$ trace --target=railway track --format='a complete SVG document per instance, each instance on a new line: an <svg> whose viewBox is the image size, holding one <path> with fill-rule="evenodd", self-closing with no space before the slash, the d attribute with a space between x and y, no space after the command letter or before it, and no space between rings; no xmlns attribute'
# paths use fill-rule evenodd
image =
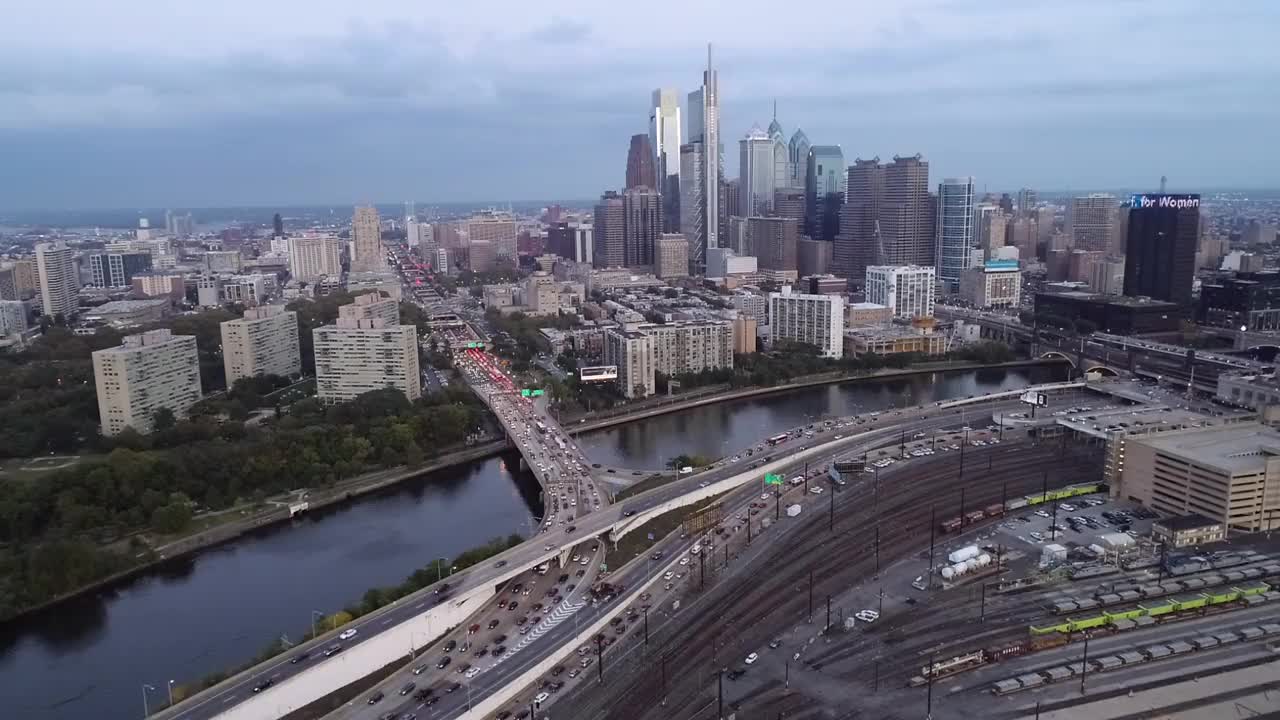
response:
<svg viewBox="0 0 1280 720"><path fill-rule="evenodd" d="M651 640L650 662L636 671L626 672L600 687L582 691L572 704L571 717L596 719L667 718L689 717L714 688L714 671L736 659L739 649L761 645L782 626L804 622L807 616L809 574L813 573L815 614L828 591L834 594L873 574L875 526L879 522L882 567L918 550L930 530L930 503L953 510L959 506L959 489L964 486L966 508L1000 499L1006 481L1010 495L1041 489L1041 472L1053 471L1056 485L1064 484L1063 474L1072 475L1065 482L1096 478L1100 457L1088 449L1074 448L1064 454L1057 446L999 446L971 454L975 470L961 481L948 455L937 456L882 472L878 502L874 488L866 483L839 493L834 529L829 531L827 518L813 518L787 535L786 546L771 550L756 562L762 570L720 581L684 615ZM664 697L657 657L666 654L667 706L655 707L654 699ZM902 667L916 664L916 655L907 652ZM736 643L720 644L727 632L736 637ZM647 715L636 715L637 708L652 708ZM795 703L794 693L778 702Z"/></svg>

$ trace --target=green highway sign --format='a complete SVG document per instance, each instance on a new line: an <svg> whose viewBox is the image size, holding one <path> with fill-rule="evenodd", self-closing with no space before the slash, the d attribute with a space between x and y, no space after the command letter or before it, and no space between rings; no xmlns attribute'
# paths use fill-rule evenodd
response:
<svg viewBox="0 0 1280 720"><path fill-rule="evenodd" d="M783 485L783 479L782 475L770 473L765 475L765 484L770 485Z"/></svg>
<svg viewBox="0 0 1280 720"><path fill-rule="evenodd" d="M521 397L539 397L544 395L544 390L540 389L521 389Z"/></svg>

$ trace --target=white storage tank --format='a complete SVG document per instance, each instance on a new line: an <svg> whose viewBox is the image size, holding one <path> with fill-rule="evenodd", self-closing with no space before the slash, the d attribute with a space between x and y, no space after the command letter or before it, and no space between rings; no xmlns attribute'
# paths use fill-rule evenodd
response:
<svg viewBox="0 0 1280 720"><path fill-rule="evenodd" d="M941 570L942 577L946 580L950 580L955 576L955 572L951 566L944 566Z"/></svg>
<svg viewBox="0 0 1280 720"><path fill-rule="evenodd" d="M977 557L978 567L986 567L991 564L992 559L991 555L986 553L981 554Z"/></svg>
<svg viewBox="0 0 1280 720"><path fill-rule="evenodd" d="M963 562L971 558L977 557L980 553L978 546L974 545L969 545L952 552L948 555L948 559L952 564Z"/></svg>

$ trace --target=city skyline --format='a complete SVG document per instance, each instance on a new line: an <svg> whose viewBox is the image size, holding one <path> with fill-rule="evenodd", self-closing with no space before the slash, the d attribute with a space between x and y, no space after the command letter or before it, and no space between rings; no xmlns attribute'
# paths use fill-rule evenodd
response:
<svg viewBox="0 0 1280 720"><path fill-rule="evenodd" d="M1274 84L1276 69L1265 33L1280 17L1280 8L1256 4L1204 15L1191 3L1098 3L1061 19L1053 7L957 8L926 2L850 7L819 29L803 14L754 28L712 8L678 9L687 20L675 31L651 18L637 22L601 7L558 12L513 5L498 10L517 20L495 31L465 7L420 9L395 1L360 9L252 6L258 28L228 27L236 8L199 12L179 23L158 3L141 1L90 22L88 13L61 13L70 0L47 7L21 7L10 20L5 120L0 121L0 153L15 160L0 170L0 206L17 209L345 202L418 196L443 202L593 196L614 185L629 136L645 132L654 87L693 90L708 40L717 46L717 68L723 75L723 133L736 140L778 103L778 117L785 128L802 128L813 144L839 144L850 158L922 153L940 176L976 176L978 189L1029 186L1084 190L1112 186L1154 187L1160 174L1170 176L1170 189L1271 186L1279 151L1268 140L1278 108L1255 89ZM176 43L121 43L118 38L161 28L183 36ZM510 46L511 61L482 52L491 35ZM735 153L727 152L726 175L737 176ZM28 62L38 37L41 63ZM640 42L650 24L657 43ZM423 173L444 164L457 172ZM1249 154L1249 162L1222 161Z"/></svg>

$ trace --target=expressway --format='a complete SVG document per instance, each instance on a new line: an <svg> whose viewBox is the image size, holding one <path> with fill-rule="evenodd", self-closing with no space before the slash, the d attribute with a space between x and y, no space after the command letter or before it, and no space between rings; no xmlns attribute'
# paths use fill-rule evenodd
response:
<svg viewBox="0 0 1280 720"><path fill-rule="evenodd" d="M162 719L201 720L216 717L258 719L280 717L360 679L414 647L421 648L478 612L501 585L516 578L529 569L561 556L583 541L608 534L637 515L679 501L685 496L704 495L709 484L754 485L764 472L778 471L811 457L815 460L855 448L892 444L904 433L926 432L957 425L962 413L931 406L911 408L844 421L849 435L838 439L831 432L808 437L796 432L765 453L764 460L739 457L740 462L723 461L705 472L678 478L669 483L592 512L568 524L545 527L537 537L358 620L339 630L344 634L354 630L355 634L340 640L337 629L290 650L158 714ZM1019 406L1016 400L983 401L980 397L969 407L984 413L1010 412ZM475 682L472 694L490 692L503 684L502 673L494 673L491 680ZM342 649L328 658L322 653L336 645ZM398 648L388 657L386 646Z"/></svg>

